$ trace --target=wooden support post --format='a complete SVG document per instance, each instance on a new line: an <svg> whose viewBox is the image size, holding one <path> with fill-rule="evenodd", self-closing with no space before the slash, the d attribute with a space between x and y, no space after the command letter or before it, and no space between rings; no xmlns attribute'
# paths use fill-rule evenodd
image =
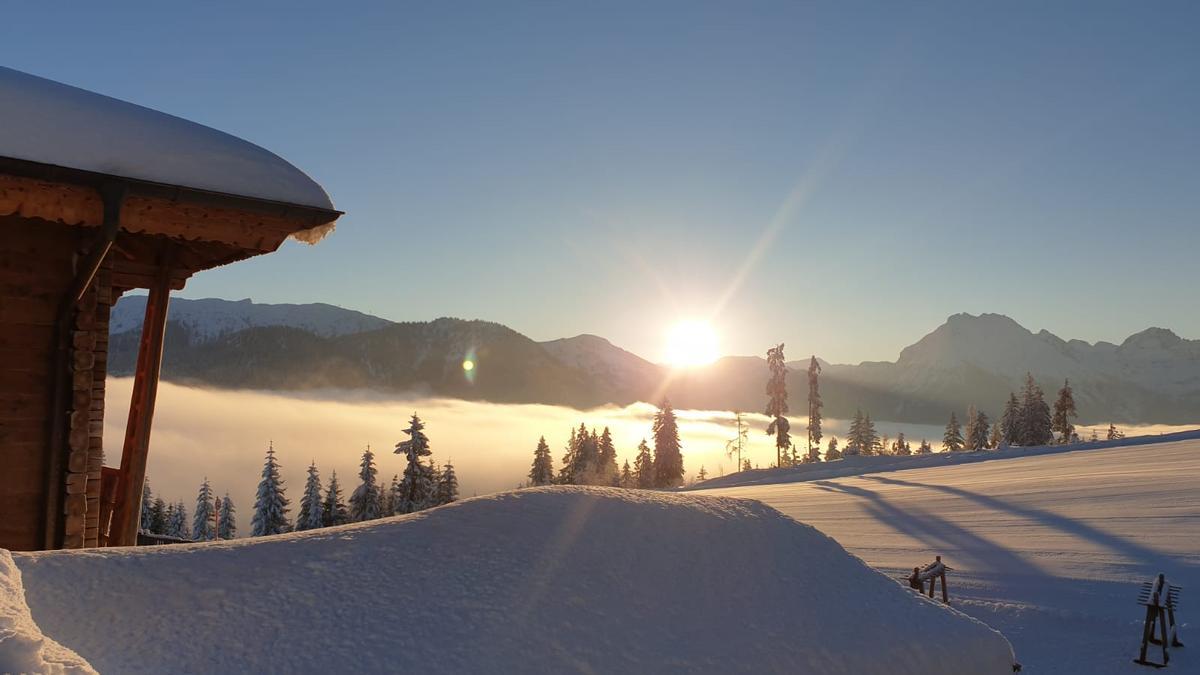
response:
<svg viewBox="0 0 1200 675"><path fill-rule="evenodd" d="M164 253L156 283L150 290L145 312L121 462L117 505L113 515L109 545L130 546L135 544L139 524L141 497L145 478L150 435L160 371L170 292L170 256Z"/></svg>
<svg viewBox="0 0 1200 675"><path fill-rule="evenodd" d="M941 582L942 592L942 602L948 604L948 593L946 581L946 575L944 570L939 576Z"/></svg>

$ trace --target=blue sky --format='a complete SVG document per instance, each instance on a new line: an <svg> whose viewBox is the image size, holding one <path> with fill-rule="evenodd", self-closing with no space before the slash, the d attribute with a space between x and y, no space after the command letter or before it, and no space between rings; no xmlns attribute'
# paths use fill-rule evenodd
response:
<svg viewBox="0 0 1200 675"><path fill-rule="evenodd" d="M1118 340L1152 324L1199 338L1200 245L1200 6L1195 3L507 3L153 3L82 7L8 6L0 37L3 64L162 110L239 135L281 154L323 183L345 215L335 235L313 248L288 243L279 253L196 276L182 296L338 304L402 321L447 315L500 321L538 340L594 332L649 358L659 358L663 333L679 318L711 317L726 353L751 354L784 340L792 359L813 352L836 362L887 359L956 312L999 312L1066 338Z"/></svg>

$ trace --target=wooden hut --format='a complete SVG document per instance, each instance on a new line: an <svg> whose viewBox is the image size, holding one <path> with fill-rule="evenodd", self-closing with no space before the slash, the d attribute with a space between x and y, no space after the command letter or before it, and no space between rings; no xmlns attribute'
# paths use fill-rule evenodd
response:
<svg viewBox="0 0 1200 675"><path fill-rule="evenodd" d="M312 244L331 229L338 216L324 190L296 167L260 147L207 127L115 99L0 67L0 322L0 548L26 550L134 544L136 535L170 292L181 289L194 273L276 250L288 236ZM149 291L124 442L120 454L105 453L102 443L109 310L121 294L136 288Z"/></svg>

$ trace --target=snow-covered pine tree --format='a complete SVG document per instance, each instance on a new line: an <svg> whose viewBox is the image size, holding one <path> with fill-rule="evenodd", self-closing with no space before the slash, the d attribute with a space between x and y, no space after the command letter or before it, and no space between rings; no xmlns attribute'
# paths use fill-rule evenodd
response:
<svg viewBox="0 0 1200 675"><path fill-rule="evenodd" d="M168 536L177 536L173 533L176 531L176 514L177 506L175 502L166 505L163 511L164 518L163 521L163 528L161 534Z"/></svg>
<svg viewBox="0 0 1200 675"><path fill-rule="evenodd" d="M558 482L560 484L568 485L576 483L574 472L578 464L577 454L579 441L576 431L572 427L566 447L566 451L562 459L562 464L559 471Z"/></svg>
<svg viewBox="0 0 1200 675"><path fill-rule="evenodd" d="M304 491L301 500L296 522L296 530L299 531L323 528L321 486L319 472L313 460L308 468Z"/></svg>
<svg viewBox="0 0 1200 675"><path fill-rule="evenodd" d="M360 463L360 483L352 494L349 500L350 508L349 516L352 522L359 522L380 518L380 488L377 481L377 470L375 466L373 453L368 445L363 453Z"/></svg>
<svg viewBox="0 0 1200 675"><path fill-rule="evenodd" d="M750 458L744 458L742 465L742 471L751 471L753 468L749 459Z"/></svg>
<svg viewBox="0 0 1200 675"><path fill-rule="evenodd" d="M427 463L421 463L421 467L424 474L427 487L425 494L425 499L418 510L429 508L439 505L438 496L438 488L441 478L442 471L431 456Z"/></svg>
<svg viewBox="0 0 1200 675"><path fill-rule="evenodd" d="M619 473L615 447L610 430L606 425L598 440L598 467L599 479L597 484L614 486L619 484Z"/></svg>
<svg viewBox="0 0 1200 675"><path fill-rule="evenodd" d="M534 453L534 458L529 475L529 486L535 486L551 485L554 481L553 463L550 449L543 435L539 441Z"/></svg>
<svg viewBox="0 0 1200 675"><path fill-rule="evenodd" d="M704 465L702 465L697 475L697 482L702 482L707 480L707 474L706 469Z"/></svg>
<svg viewBox="0 0 1200 675"><path fill-rule="evenodd" d="M276 460L272 442L267 452L256 495L252 525L251 536L265 536L288 532L291 528L287 517L289 500L285 496L285 485L279 474L279 466Z"/></svg>
<svg viewBox="0 0 1200 675"><path fill-rule="evenodd" d="M911 448L905 437L904 433L901 431L892 446L892 455L905 456L911 455Z"/></svg>
<svg viewBox="0 0 1200 675"><path fill-rule="evenodd" d="M838 440L836 436L830 437L827 449L825 453L824 460L827 461L838 460L842 458L842 454L838 446Z"/></svg>
<svg viewBox="0 0 1200 675"><path fill-rule="evenodd" d="M812 354L808 370L809 393L808 398L809 417L808 424L808 452L805 461L810 462L821 462L820 451L822 436L822 415L821 411L823 404L819 390L819 378L821 367L815 356Z"/></svg>
<svg viewBox="0 0 1200 675"><path fill-rule="evenodd" d="M964 431L963 436L963 450L976 450L979 448L973 447L973 441L977 434L975 427L977 420L978 412L974 404L968 406Z"/></svg>
<svg viewBox="0 0 1200 675"><path fill-rule="evenodd" d="M1111 441L1114 440L1120 440L1125 438L1125 434L1121 431L1116 428L1114 424L1110 423L1107 434L1106 438Z"/></svg>
<svg viewBox="0 0 1200 675"><path fill-rule="evenodd" d="M999 425L1001 430L1000 434L1003 446L1019 445L1021 422L1021 405L1015 393L1010 393L1010 397L1006 403Z"/></svg>
<svg viewBox="0 0 1200 675"><path fill-rule="evenodd" d="M856 412L855 416L851 422L849 429L845 448L842 454L846 456L853 456L862 454L865 434L864 431L864 417L860 407Z"/></svg>
<svg viewBox="0 0 1200 675"><path fill-rule="evenodd" d="M767 362L769 374L766 390L768 401L765 413L772 420L767 429L767 435L774 435L777 452L776 466L783 467L789 463L788 451L791 446L790 435L790 424L786 417L789 410L787 401L786 376L788 371L784 355L784 343L774 346L767 351Z"/></svg>
<svg viewBox="0 0 1200 675"><path fill-rule="evenodd" d="M161 535L166 534L168 522L168 516L169 508L164 499L160 496L155 498L152 506L149 530L151 533Z"/></svg>
<svg viewBox="0 0 1200 675"><path fill-rule="evenodd" d="M236 516L236 509L228 493L227 492L221 501L218 517L218 530L217 534L218 538L227 540L235 538L237 533Z"/></svg>
<svg viewBox="0 0 1200 675"><path fill-rule="evenodd" d="M621 472L619 483L620 487L627 488L635 487L635 482L628 458L624 462Z"/></svg>
<svg viewBox="0 0 1200 675"><path fill-rule="evenodd" d="M971 445L974 450L984 450L989 448L989 434L991 426L991 422L989 417L983 410L977 410L974 426L974 435L971 441Z"/></svg>
<svg viewBox="0 0 1200 675"><path fill-rule="evenodd" d="M453 466L452 461L448 460L439 475L436 492L437 496L437 505L442 505L451 503L458 500L459 492L458 480Z"/></svg>
<svg viewBox="0 0 1200 675"><path fill-rule="evenodd" d="M954 412L952 412L950 420L946 426L943 441L943 450L946 452L955 452L962 451L964 447L964 441L961 431L961 427Z"/></svg>
<svg viewBox="0 0 1200 675"><path fill-rule="evenodd" d="M637 449L634 466L635 487L642 489L648 489L654 487L654 470L653 461L650 448L645 439L642 440Z"/></svg>
<svg viewBox="0 0 1200 675"><path fill-rule="evenodd" d="M217 538L216 524L217 506L214 500L215 498L209 480L205 477L198 492L192 527L193 538L199 541L209 541Z"/></svg>
<svg viewBox="0 0 1200 675"><path fill-rule="evenodd" d="M1051 430L1060 434L1059 442L1063 444L1070 443L1075 433L1075 429L1072 419L1079 417L1073 397L1073 392L1069 384L1069 380L1065 380L1063 386L1060 390L1053 410Z"/></svg>
<svg viewBox="0 0 1200 675"><path fill-rule="evenodd" d="M997 449L1002 447L1003 442L1002 423L991 424L988 440L988 447L991 449Z"/></svg>
<svg viewBox="0 0 1200 675"><path fill-rule="evenodd" d="M329 485L325 493L325 498L322 505L322 522L325 527L344 524L350 522L349 512L343 500L342 492L335 469L331 474Z"/></svg>
<svg viewBox="0 0 1200 675"><path fill-rule="evenodd" d="M153 507L154 503L152 493L148 476L144 479L139 518L139 531L144 532L151 532L153 513Z"/></svg>
<svg viewBox="0 0 1200 675"><path fill-rule="evenodd" d="M730 439L726 442L726 454L732 459L736 453L736 461L735 466L740 467L742 462L742 454L748 439L749 427L744 420L744 414L739 411L734 411L736 432L734 437Z"/></svg>
<svg viewBox="0 0 1200 675"><path fill-rule="evenodd" d="M864 416L863 427L863 453L870 455L877 454L879 446L879 438L876 432L876 428L868 413Z"/></svg>
<svg viewBox="0 0 1200 675"><path fill-rule="evenodd" d="M884 433L880 438L876 445L876 455L887 455L891 453L892 449L890 438Z"/></svg>
<svg viewBox="0 0 1200 675"><path fill-rule="evenodd" d="M1036 383L1032 375L1027 372L1026 383L1022 390L1019 435L1020 446L1037 446L1049 444L1053 439L1052 422L1050 409L1044 398L1042 390Z"/></svg>
<svg viewBox="0 0 1200 675"><path fill-rule="evenodd" d="M172 511L168 534L171 536L187 540L192 539L191 529L188 522L188 514L185 503L181 500L174 505L174 510Z"/></svg>
<svg viewBox="0 0 1200 675"><path fill-rule="evenodd" d="M604 484L601 472L599 452L599 438L594 429L589 432L581 422L577 437L576 466L573 471L576 484L585 485L593 485Z"/></svg>
<svg viewBox="0 0 1200 675"><path fill-rule="evenodd" d="M654 486L660 488L676 487L683 482L684 469L676 417L669 400L664 400L654 417L652 430L654 437Z"/></svg>
<svg viewBox="0 0 1200 675"><path fill-rule="evenodd" d="M922 439L921 443L916 451L916 454L921 455L927 455L932 453L932 448L930 444L926 439Z"/></svg>
<svg viewBox="0 0 1200 675"><path fill-rule="evenodd" d="M382 490L382 495L383 505L382 514L388 516L397 514L397 502L400 489L400 482L398 474L394 474L389 486L386 490Z"/></svg>
<svg viewBox="0 0 1200 675"><path fill-rule="evenodd" d="M396 444L395 453L405 455L407 463L400 486L400 492L396 507L398 513L411 513L423 508L426 504L433 487L428 483L429 473L423 469L421 458L431 455L428 436L424 433L424 424L414 411L408 428L403 431L409 438Z"/></svg>

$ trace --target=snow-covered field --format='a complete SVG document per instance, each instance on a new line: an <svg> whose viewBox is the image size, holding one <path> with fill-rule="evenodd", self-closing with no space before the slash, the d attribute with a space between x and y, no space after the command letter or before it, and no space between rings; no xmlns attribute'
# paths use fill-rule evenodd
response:
<svg viewBox="0 0 1200 675"><path fill-rule="evenodd" d="M755 501L596 488L538 488L474 499L409 516L262 539L173 546L14 555L34 618L46 634L85 657L101 672L596 672L759 672L950 675L1011 672L1012 648L999 633L964 615L917 596L846 553L835 541ZM6 648L0 633L0 672Z"/></svg>
<svg viewBox="0 0 1200 675"><path fill-rule="evenodd" d="M780 476L793 482L700 491L696 493L756 498L826 533L876 568L898 578L939 553L950 567L951 604L1001 631L1011 640L1025 672L1065 674L1144 673L1148 670L1131 662L1137 655L1144 609L1135 603L1139 583L1160 572L1183 589L1180 638L1187 644L1198 624L1200 580L1200 440L1178 440L964 463L956 458L930 459L954 464L890 471L882 465L859 477L801 476ZM1200 673L1200 657L1195 647L1173 650L1170 672Z"/></svg>

